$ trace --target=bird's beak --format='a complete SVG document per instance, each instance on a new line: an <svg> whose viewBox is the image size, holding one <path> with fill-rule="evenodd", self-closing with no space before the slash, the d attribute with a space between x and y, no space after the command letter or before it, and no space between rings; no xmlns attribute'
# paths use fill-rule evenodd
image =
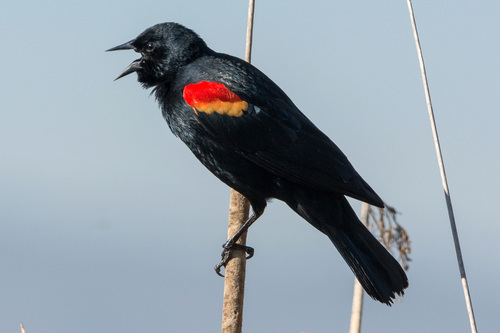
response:
<svg viewBox="0 0 500 333"><path fill-rule="evenodd" d="M137 59L130 64L116 79L115 77L115 81L123 77L128 75L141 69L141 60L143 59ZM123 50L127 50L134 49L134 46L131 44L136 40L132 40L130 41L125 43L109 49L105 52L112 51Z"/></svg>
<svg viewBox="0 0 500 333"><path fill-rule="evenodd" d="M142 59L138 59L134 61L119 75L119 76L115 78L115 81L121 78L139 70L142 69L141 64L140 66L141 62Z"/></svg>
<svg viewBox="0 0 500 333"><path fill-rule="evenodd" d="M136 40L132 40L130 41L125 43L109 49L107 50L106 51L106 52L120 50L125 50L134 49L134 46L131 44Z"/></svg>

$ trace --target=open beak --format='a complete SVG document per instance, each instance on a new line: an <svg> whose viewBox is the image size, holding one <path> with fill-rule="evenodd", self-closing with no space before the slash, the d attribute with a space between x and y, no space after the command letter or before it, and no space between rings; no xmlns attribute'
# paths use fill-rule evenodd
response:
<svg viewBox="0 0 500 333"><path fill-rule="evenodd" d="M141 60L143 59L137 59L130 64L119 76L115 78L115 81L123 77L128 75L141 69ZM123 50L127 50L134 49L134 46L131 44L136 40L132 40L130 41L125 43L109 49L105 52L112 51Z"/></svg>

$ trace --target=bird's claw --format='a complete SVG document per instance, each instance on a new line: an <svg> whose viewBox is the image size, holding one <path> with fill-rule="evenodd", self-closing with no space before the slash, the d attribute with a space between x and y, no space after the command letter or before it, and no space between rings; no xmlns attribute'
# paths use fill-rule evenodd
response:
<svg viewBox="0 0 500 333"><path fill-rule="evenodd" d="M231 258L230 253L232 249L236 249L245 251L247 260L253 257L254 253L254 249L251 247L246 246L234 243L235 244L230 244L226 243L222 246L223 250L221 254L222 259L221 260L214 268L216 274L224 278L224 274L220 273L222 267L225 267Z"/></svg>

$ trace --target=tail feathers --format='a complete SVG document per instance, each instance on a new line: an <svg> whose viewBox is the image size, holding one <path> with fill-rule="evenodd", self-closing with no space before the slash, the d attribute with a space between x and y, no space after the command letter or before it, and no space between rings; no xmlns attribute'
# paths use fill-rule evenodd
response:
<svg viewBox="0 0 500 333"><path fill-rule="evenodd" d="M404 289L408 287L408 278L400 265L384 247L360 221L346 199L343 195L327 193L320 195L307 189L302 189L295 187L291 190L287 189L287 193L294 194L284 198L288 205L312 225L329 237L351 269L367 293L374 299L391 306L396 295L404 295Z"/></svg>
<svg viewBox="0 0 500 333"><path fill-rule="evenodd" d="M332 226L324 226L323 230L334 244L357 278L367 293L373 298L390 306L397 295L404 296L404 289L408 287L408 280L406 275L400 265L363 225L357 219L350 221L339 228Z"/></svg>

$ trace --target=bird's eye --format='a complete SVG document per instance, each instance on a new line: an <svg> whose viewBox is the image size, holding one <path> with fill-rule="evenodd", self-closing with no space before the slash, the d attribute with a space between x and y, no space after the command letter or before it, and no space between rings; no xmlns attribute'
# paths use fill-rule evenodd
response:
<svg viewBox="0 0 500 333"><path fill-rule="evenodd" d="M148 43L145 48L145 51L150 53L151 52L155 49L155 45L152 43Z"/></svg>

